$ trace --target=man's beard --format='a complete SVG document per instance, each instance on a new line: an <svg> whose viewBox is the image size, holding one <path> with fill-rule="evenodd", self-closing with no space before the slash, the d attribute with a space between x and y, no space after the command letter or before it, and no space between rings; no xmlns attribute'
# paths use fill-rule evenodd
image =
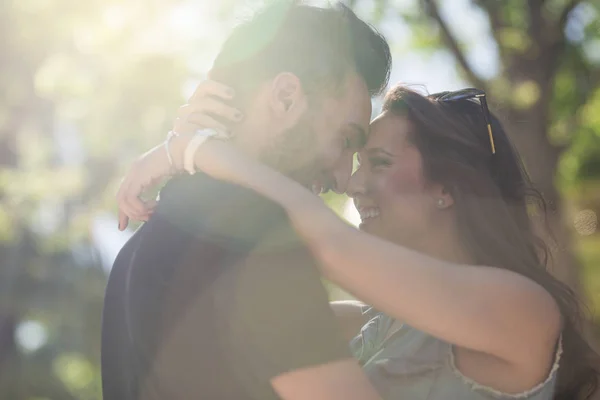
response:
<svg viewBox="0 0 600 400"><path fill-rule="evenodd" d="M318 156L318 141L316 132L312 126L310 113L308 111L295 126L272 140L270 144L262 153L260 157L261 161L291 178L308 187L309 187L322 169L321 162Z"/></svg>

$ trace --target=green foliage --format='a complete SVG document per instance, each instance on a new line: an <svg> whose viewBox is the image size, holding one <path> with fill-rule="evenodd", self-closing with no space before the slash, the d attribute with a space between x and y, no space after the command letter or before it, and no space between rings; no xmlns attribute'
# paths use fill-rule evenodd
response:
<svg viewBox="0 0 600 400"><path fill-rule="evenodd" d="M8 0L0 4L0 48L3 60L0 66L0 183L0 336L13 339L0 343L0 399L100 399L99 353L101 313L106 277L92 238L92 228L97 210L114 209L114 193L123 168L137 155L163 138L170 126L177 107L184 103L184 87L195 75L180 47L194 48L195 37L179 37L169 15L183 2L175 0L161 0L146 4L113 0L80 2L69 0ZM203 56L201 48L195 56Z"/></svg>
<svg viewBox="0 0 600 400"><path fill-rule="evenodd" d="M510 52L520 53L524 53L530 48L532 44L530 39L525 30L517 28L511 27L501 29L499 33L498 33L500 44L506 49Z"/></svg>
<svg viewBox="0 0 600 400"><path fill-rule="evenodd" d="M586 294L589 301L588 307L591 314L595 317L596 323L600 323L600 272L598 266L600 263L600 240L596 234L595 236L580 238L577 243L577 253L582 262L583 268L583 274L586 278L583 283Z"/></svg>
<svg viewBox="0 0 600 400"><path fill-rule="evenodd" d="M0 345L0 399L100 399L99 366L100 317L106 276L92 238L91 226L99 210L115 210L114 194L124 167L135 157L164 137L177 108L185 101L185 91L210 63L213 48L226 32L217 21L230 19L233 10L249 8L239 0L192 2L188 0L161 0L150 2L47 0L6 0L0 3L0 190L0 337L15 337ZM551 144L565 147L557 175L559 184L575 210L584 207L600 212L600 193L593 189L600 180L600 71L600 4L585 0L567 25L570 39L552 80L552 93L546 96L545 87L522 75L524 65L509 64L518 55L535 59L539 52L530 33L526 7L529 2L480 0L472 2L496 9L502 28L489 34L497 39L502 63L499 74L485 81L493 98L519 111L523 120L546 98L550 99L547 134ZM431 54L449 48L442 29L418 0L397 2L378 0L369 3L371 21L378 24L401 17L410 27L410 50ZM584 237L575 245L584 264L588 294L595 294L600 284L598 234ZM549 20L557 21L567 0L546 0L542 14ZM346 198L331 194L324 199L340 213ZM458 41L457 48L466 51L473 43ZM393 57L402 57L407 48L397 48ZM178 10L185 20L173 20L173 13ZM348 295L335 291L335 298ZM600 304L600 298L592 297L595 305ZM357 8L366 2L354 0Z"/></svg>

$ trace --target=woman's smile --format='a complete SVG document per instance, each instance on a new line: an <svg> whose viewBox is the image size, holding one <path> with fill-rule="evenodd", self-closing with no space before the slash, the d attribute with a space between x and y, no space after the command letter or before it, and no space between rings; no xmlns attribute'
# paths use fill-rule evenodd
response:
<svg viewBox="0 0 600 400"><path fill-rule="evenodd" d="M357 209L359 213L361 219L361 223L359 227L361 229L368 224L380 216L380 208L373 206L358 206Z"/></svg>

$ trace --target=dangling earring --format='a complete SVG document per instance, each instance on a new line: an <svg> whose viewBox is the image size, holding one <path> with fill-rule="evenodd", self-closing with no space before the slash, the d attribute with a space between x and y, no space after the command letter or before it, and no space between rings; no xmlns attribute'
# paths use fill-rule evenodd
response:
<svg viewBox="0 0 600 400"><path fill-rule="evenodd" d="M443 209L445 206L445 202L443 198L439 198L437 201L437 208L439 209Z"/></svg>

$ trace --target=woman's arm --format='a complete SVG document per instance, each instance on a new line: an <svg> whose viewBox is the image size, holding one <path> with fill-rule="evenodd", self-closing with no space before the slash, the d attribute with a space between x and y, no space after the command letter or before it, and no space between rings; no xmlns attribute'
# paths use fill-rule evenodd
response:
<svg viewBox="0 0 600 400"><path fill-rule="evenodd" d="M560 311L550 294L537 284L521 275L503 269L455 264L430 257L362 232L345 223L316 196L296 182L271 169L248 158L227 143L211 140L201 146L195 155L196 167L211 176L250 188L280 204L287 212L293 225L320 261L323 274L358 298L393 317L455 345L487 354L518 367L530 369L533 362L538 369L539 360L547 359L553 348L560 330ZM118 196L122 215L140 215L147 211L138 197L148 180L170 171L165 149L161 146L154 149L141 158L124 180ZM182 135L172 140L172 154L177 167L181 169L184 150L191 137Z"/></svg>
<svg viewBox="0 0 600 400"><path fill-rule="evenodd" d="M271 379L271 384L281 399L288 400L381 400L381 398L372 386L356 360L348 359L321 365L292 371Z"/></svg>
<svg viewBox="0 0 600 400"><path fill-rule="evenodd" d="M214 141L202 146L195 157L197 167L210 175L248 187L277 202L285 208L294 226L321 262L324 275L362 300L382 311L412 326L458 346L495 356L510 363L529 366L532 360L544 359L556 341L560 327L560 312L551 295L536 283L518 274L498 268L463 265L442 261L397 245L357 230L344 222L317 197L296 182L265 166L247 159L235 151L228 144Z"/></svg>

